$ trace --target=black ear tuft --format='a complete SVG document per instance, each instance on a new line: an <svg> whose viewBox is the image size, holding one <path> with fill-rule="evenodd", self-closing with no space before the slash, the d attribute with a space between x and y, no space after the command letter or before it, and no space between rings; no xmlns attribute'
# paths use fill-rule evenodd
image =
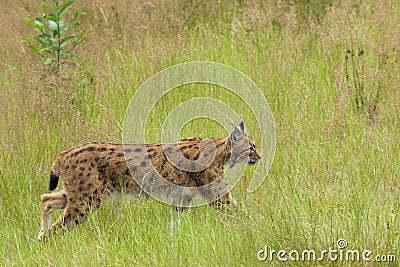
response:
<svg viewBox="0 0 400 267"><path fill-rule="evenodd" d="M242 117L242 115L240 115L240 120L238 128L240 128L241 131L244 132L244 125Z"/></svg>
<svg viewBox="0 0 400 267"><path fill-rule="evenodd" d="M238 127L242 133L243 131L244 133L244 128L245 130L244 125L243 121L241 121Z"/></svg>

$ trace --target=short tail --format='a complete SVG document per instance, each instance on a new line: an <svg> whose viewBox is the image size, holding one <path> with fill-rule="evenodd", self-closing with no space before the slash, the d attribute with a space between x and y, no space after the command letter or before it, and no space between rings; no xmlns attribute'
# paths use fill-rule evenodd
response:
<svg viewBox="0 0 400 267"><path fill-rule="evenodd" d="M50 174L49 189L50 191L55 189L57 187L60 175L60 168L64 158L65 152L60 152L57 156L51 168Z"/></svg>

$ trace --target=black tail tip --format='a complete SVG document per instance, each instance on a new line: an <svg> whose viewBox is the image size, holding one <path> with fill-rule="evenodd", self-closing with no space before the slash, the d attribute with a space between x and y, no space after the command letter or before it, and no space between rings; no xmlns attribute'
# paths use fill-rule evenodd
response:
<svg viewBox="0 0 400 267"><path fill-rule="evenodd" d="M54 174L52 174L50 175L49 190L53 190L57 187L59 178L60 177Z"/></svg>

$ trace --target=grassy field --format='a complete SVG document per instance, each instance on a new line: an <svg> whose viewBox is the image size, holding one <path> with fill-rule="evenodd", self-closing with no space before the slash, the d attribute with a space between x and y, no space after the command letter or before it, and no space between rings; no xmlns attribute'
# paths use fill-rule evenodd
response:
<svg viewBox="0 0 400 267"><path fill-rule="evenodd" d="M0 215L0 266L260 266L281 265L277 251L285 249L289 265L345 266L398 266L400 259L400 32L400 1L394 1L255 1L238 1L232 6L230 1L192 1L188 3L161 1L78 1L74 6L89 12L82 26L90 29L89 40L78 48L78 70L63 70L58 77L49 73L19 40L23 37L35 35L34 31L18 19L27 16L34 18L42 14L37 1L6 1L0 20ZM262 186L250 195L246 190L255 168L251 166L232 193L240 205L238 214L225 214L204 206L192 209L186 214L175 215L175 228L170 229L170 207L154 200L133 200L128 197L109 201L85 223L63 236L54 236L41 245L36 241L40 226L40 195L47 192L49 169L58 151L91 140L120 142L126 108L133 94L146 79L172 65L199 60L213 61L226 64L248 75L264 93L274 115L277 133L275 158L268 176ZM197 84L175 88L154 107L145 136L151 142L160 141L162 121L180 102L196 97L212 97L232 106L238 114L242 114L249 130L256 141L260 140L257 124L249 108L234 95L217 86ZM312 261L291 260L288 256L297 257L294 251L315 250L318 258L323 250L337 249L340 238L347 242L347 247L338 250L345 254L349 250L372 251L371 262L334 260ZM218 123L205 119L196 119L185 126L178 136L218 137L228 134ZM273 260L260 261L258 257L267 256L274 249Z"/></svg>

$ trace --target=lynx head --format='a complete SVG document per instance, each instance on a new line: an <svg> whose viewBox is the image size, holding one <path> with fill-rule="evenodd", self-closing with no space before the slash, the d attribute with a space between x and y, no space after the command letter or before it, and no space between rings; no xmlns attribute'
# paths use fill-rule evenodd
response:
<svg viewBox="0 0 400 267"><path fill-rule="evenodd" d="M242 119L240 119L240 123L229 136L229 140L231 145L231 155L229 163L229 167L231 168L235 165L239 163L246 163L249 165L253 165L258 162L261 156L257 149L253 140L248 136L243 123Z"/></svg>

